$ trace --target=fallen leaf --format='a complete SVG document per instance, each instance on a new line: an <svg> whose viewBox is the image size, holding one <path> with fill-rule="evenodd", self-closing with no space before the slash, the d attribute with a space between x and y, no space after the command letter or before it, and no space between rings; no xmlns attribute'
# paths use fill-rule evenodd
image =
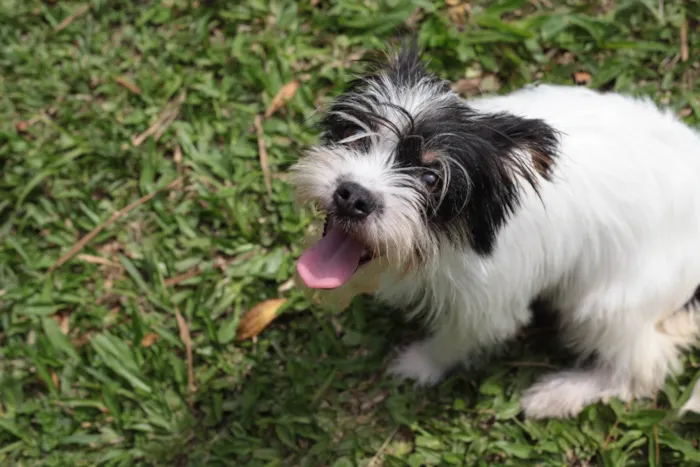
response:
<svg viewBox="0 0 700 467"><path fill-rule="evenodd" d="M158 341L159 337L159 335L155 333L152 332L145 334L140 343L141 347L147 348L151 346L156 342Z"/></svg>
<svg viewBox="0 0 700 467"><path fill-rule="evenodd" d="M57 313L54 317L61 331L64 335L68 335L70 330L70 313L66 312L67 313Z"/></svg>
<svg viewBox="0 0 700 467"><path fill-rule="evenodd" d="M265 113L265 118L269 118L273 114L286 105L292 98L298 89L299 87L299 82L295 80L282 86L270 103Z"/></svg>
<svg viewBox="0 0 700 467"><path fill-rule="evenodd" d="M585 85L589 84L593 76L589 73L584 71L574 72L574 80L575 84L580 85Z"/></svg>
<svg viewBox="0 0 700 467"><path fill-rule="evenodd" d="M244 340L259 335L277 316L278 309L287 301L284 298L267 300L258 304L249 310L242 318L237 329L237 340Z"/></svg>
<svg viewBox="0 0 700 467"><path fill-rule="evenodd" d="M458 1L448 2L448 5L454 4L448 8L448 14L451 22L457 26L462 26L466 24L467 18L471 11L471 6L467 3L461 3Z"/></svg>
<svg viewBox="0 0 700 467"><path fill-rule="evenodd" d="M692 108L688 107L684 107L678 112L678 116L682 118L685 118L690 116L693 112Z"/></svg>
<svg viewBox="0 0 700 467"><path fill-rule="evenodd" d="M28 130L30 126L29 122L25 121L19 121L21 122L17 122L15 126L18 133L26 133Z"/></svg>
<svg viewBox="0 0 700 467"><path fill-rule="evenodd" d="M54 370L50 370L50 373L52 382L57 390L60 390L60 381L58 376Z"/></svg>

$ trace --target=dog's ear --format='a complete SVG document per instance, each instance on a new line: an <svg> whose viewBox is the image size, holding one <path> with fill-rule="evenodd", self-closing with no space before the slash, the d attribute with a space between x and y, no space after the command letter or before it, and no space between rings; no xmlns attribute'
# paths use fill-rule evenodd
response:
<svg viewBox="0 0 700 467"><path fill-rule="evenodd" d="M487 255L493 251L497 233L520 203L522 182L538 190L542 179L549 179L557 157L558 147L558 135L555 129L540 120L526 118L508 113L477 113L461 102L450 115L435 115L431 120L440 131L454 138L447 146L445 153L453 167L449 190L437 210L437 225L452 226L446 230L457 240L465 238L478 254Z"/></svg>
<svg viewBox="0 0 700 467"><path fill-rule="evenodd" d="M549 180L557 157L559 136L556 130L542 120L526 118L507 113L484 114L478 118L479 125L483 127L481 131L485 131L496 148L504 154L511 154L516 150L530 155L532 166L543 179ZM514 159L512 163L517 163Z"/></svg>

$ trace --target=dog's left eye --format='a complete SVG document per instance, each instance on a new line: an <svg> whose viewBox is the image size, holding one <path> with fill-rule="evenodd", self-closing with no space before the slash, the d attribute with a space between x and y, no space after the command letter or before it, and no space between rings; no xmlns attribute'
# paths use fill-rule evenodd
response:
<svg viewBox="0 0 700 467"><path fill-rule="evenodd" d="M363 134L365 132L361 127L357 126L350 126L345 128L344 128L341 135L341 140L343 140Z"/></svg>
<svg viewBox="0 0 700 467"><path fill-rule="evenodd" d="M438 180L439 180L437 175L435 173L431 172L426 172L421 175L421 177L422 181L429 187L433 187L437 184Z"/></svg>

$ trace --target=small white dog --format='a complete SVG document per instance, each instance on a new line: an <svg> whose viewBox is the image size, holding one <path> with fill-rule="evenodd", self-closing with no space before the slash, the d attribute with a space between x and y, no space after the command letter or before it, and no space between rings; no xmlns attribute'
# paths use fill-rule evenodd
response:
<svg viewBox="0 0 700 467"><path fill-rule="evenodd" d="M694 294L700 283L700 135L650 101L574 87L541 85L503 96L464 101L452 92L449 84L426 72L415 46L404 47L333 101L322 122L323 138L294 168L294 179L301 199L316 204L326 215L325 235L298 260L298 273L309 288L334 289L363 273L363 264L381 259L384 266L376 296L382 301L423 314L433 336L403 350L390 371L396 376L432 385L457 364L474 362L483 352L511 338L531 320L531 301L545 298L560 314L564 340L583 357L594 357L595 364L548 375L528 390L521 400L525 415L534 418L574 416L589 404L610 398L650 397L680 365L679 350L695 343L699 329Z"/></svg>

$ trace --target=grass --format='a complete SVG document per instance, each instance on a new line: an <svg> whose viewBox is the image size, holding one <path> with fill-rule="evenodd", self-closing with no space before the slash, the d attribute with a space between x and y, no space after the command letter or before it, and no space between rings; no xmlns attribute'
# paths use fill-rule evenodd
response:
<svg viewBox="0 0 700 467"><path fill-rule="evenodd" d="M417 32L435 71L456 82L463 93L502 92L538 80L650 95L673 108L691 124L700 124L699 3L688 0L559 1L442 2L395 0L292 0L79 2L0 0L0 465L13 466L159 465L163 466L284 465L372 466L467 465L698 465L699 418L673 415L688 393L700 362L699 353L686 356L686 372L668 383L655 401L592 406L574 421L524 422L518 415L518 396L535 377L562 363L546 328L537 328L508 347L506 354L479 374L456 374L435 389L417 390L382 377L382 368L407 331L398 314L359 297L345 313L329 313L309 304L288 281L311 213L296 209L284 173L316 135L308 117L358 69L355 60L383 47L402 28ZM257 303L286 297L279 317L255 339L235 340L240 318ZM298 90L272 115L253 125L285 84L298 80ZM266 148L272 186L268 192L259 161L258 133ZM97 233L77 252L70 249L95 228Z"/></svg>

